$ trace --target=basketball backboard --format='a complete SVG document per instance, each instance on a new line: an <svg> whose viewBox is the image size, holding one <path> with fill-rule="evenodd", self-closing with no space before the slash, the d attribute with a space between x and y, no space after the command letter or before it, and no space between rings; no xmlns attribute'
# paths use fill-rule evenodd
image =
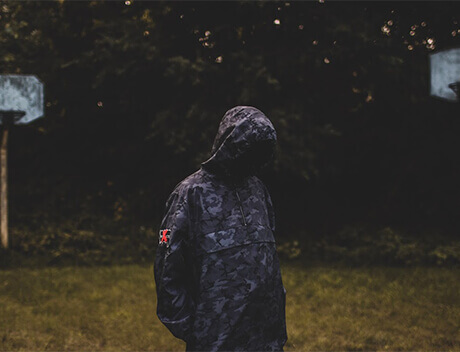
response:
<svg viewBox="0 0 460 352"><path fill-rule="evenodd" d="M13 123L20 124L25 124L44 115L44 91L43 84L35 75L19 75L8 74L4 75L0 75L0 112L24 112L23 116Z"/></svg>
<svg viewBox="0 0 460 352"><path fill-rule="evenodd" d="M454 102L458 101L458 96L456 92L456 83L460 82L460 48L453 48L430 54L430 62L431 82L430 95Z"/></svg>

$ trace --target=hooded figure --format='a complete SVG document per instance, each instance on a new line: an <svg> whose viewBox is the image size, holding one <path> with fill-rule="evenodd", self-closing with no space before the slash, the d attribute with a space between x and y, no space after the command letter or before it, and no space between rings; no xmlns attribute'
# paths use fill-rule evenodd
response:
<svg viewBox="0 0 460 352"><path fill-rule="evenodd" d="M177 184L167 200L165 213L160 227L159 238L154 267L157 296L157 314L161 322L177 337L185 341L187 351L282 351L287 339L285 316L286 291L282 282L274 235L275 229L275 218L273 205L267 188L256 174L272 161L276 144L276 132L270 120L258 109L248 106L236 106L225 113L220 124L211 152L211 157L202 163L201 168Z"/></svg>

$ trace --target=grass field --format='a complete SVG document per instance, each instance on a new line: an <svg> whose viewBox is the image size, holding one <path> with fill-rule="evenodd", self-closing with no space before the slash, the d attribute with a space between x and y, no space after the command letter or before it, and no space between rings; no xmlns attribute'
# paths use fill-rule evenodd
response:
<svg viewBox="0 0 460 352"><path fill-rule="evenodd" d="M287 309L288 341L285 350L307 351L346 350L415 350L460 351L460 270L436 268L347 268L305 267L283 264L282 269L284 284L287 291ZM79 350L179 351L185 349L185 344L171 336L167 329L162 326L155 315L155 297L152 267L129 266L41 268L37 269L12 269L0 271L0 350Z"/></svg>

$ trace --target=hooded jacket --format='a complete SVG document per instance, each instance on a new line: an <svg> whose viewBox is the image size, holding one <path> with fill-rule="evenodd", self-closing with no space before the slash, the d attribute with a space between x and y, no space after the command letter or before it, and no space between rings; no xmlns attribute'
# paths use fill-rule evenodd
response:
<svg viewBox="0 0 460 352"><path fill-rule="evenodd" d="M166 203L166 209L159 230L159 241L155 258L154 269L157 297L157 316L175 337L186 341L188 351L282 351L287 339L285 316L286 291L282 282L274 235L275 229L275 217L273 205L267 188L256 174L272 160L276 144L276 132L270 120L258 109L248 106L236 106L226 112L221 121L212 148L210 158L202 163L200 169L187 177L176 185Z"/></svg>

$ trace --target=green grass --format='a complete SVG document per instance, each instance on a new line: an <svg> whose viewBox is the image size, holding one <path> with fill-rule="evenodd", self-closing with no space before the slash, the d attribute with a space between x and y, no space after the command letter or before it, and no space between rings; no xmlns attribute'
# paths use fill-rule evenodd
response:
<svg viewBox="0 0 460 352"><path fill-rule="evenodd" d="M284 350L407 350L431 350L460 351L460 270L441 268L307 268L284 264L282 268L283 278L287 293L287 310L288 342ZM139 351L185 350L185 344L171 336L155 316L155 295L152 267L129 266L43 268L37 269L12 269L0 271L0 350L120 350Z"/></svg>

